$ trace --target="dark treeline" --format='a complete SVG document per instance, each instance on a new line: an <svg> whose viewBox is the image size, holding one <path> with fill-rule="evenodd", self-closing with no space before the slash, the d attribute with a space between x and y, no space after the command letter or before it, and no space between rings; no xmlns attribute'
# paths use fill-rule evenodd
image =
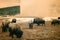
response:
<svg viewBox="0 0 60 40"><path fill-rule="evenodd" d="M20 13L20 6L12 6L12 7L0 8L0 16L3 15L15 15L19 13Z"/></svg>

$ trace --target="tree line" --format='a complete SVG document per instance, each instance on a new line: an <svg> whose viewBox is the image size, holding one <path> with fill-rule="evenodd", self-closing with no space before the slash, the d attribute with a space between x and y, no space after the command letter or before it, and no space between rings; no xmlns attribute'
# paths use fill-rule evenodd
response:
<svg viewBox="0 0 60 40"><path fill-rule="evenodd" d="M19 13L20 13L20 6L14 6L12 7L0 8L0 16L3 15L15 15Z"/></svg>

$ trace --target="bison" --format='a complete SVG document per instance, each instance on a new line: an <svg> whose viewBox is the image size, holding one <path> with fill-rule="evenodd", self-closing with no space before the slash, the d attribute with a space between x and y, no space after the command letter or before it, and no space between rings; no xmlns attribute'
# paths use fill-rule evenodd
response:
<svg viewBox="0 0 60 40"><path fill-rule="evenodd" d="M7 31L9 27L9 23L11 23L7 20L3 20L2 25L2 32L7 32Z"/></svg>
<svg viewBox="0 0 60 40"><path fill-rule="evenodd" d="M29 29L33 29L33 23L29 23Z"/></svg>
<svg viewBox="0 0 60 40"><path fill-rule="evenodd" d="M23 34L23 32L20 28L20 26L16 23L16 19L13 19L11 23L9 25L9 34L10 32L9 37L10 35L13 39L13 35L16 35L17 38L21 38Z"/></svg>
<svg viewBox="0 0 60 40"><path fill-rule="evenodd" d="M33 24L34 24L41 25L39 24L45 25L45 20L44 20L40 18L34 18Z"/></svg>
<svg viewBox="0 0 60 40"><path fill-rule="evenodd" d="M56 20L52 20L51 25L55 25L54 26L57 24L60 24L60 20L54 19Z"/></svg>
<svg viewBox="0 0 60 40"><path fill-rule="evenodd" d="M60 17L57 18L60 19Z"/></svg>

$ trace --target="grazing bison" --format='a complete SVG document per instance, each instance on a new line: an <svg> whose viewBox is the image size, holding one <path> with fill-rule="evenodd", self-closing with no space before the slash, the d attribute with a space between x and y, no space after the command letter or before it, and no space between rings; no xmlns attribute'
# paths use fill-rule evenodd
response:
<svg viewBox="0 0 60 40"><path fill-rule="evenodd" d="M52 20L51 25L55 25L54 26L57 24L60 24L60 20L54 19L56 20Z"/></svg>
<svg viewBox="0 0 60 40"><path fill-rule="evenodd" d="M45 25L45 20L39 18L35 18L33 22L34 23L38 25L43 24L41 25Z"/></svg>
<svg viewBox="0 0 60 40"><path fill-rule="evenodd" d="M21 38L23 34L23 32L20 28L20 26L16 23L16 19L13 19L11 23L9 25L9 34L10 32L9 37L10 35L13 39L13 35L16 35L18 37L16 38Z"/></svg>
<svg viewBox="0 0 60 40"><path fill-rule="evenodd" d="M3 20L2 25L2 32L7 32L9 25L10 22L7 20Z"/></svg>

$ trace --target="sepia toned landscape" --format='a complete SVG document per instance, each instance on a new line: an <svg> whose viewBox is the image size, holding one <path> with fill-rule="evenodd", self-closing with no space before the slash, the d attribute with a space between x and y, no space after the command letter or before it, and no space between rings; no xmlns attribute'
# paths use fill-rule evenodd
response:
<svg viewBox="0 0 60 40"><path fill-rule="evenodd" d="M60 16L60 0L21 0L20 7L21 5L21 12L20 16L31 16L44 17L56 17Z"/></svg>
<svg viewBox="0 0 60 40"><path fill-rule="evenodd" d="M51 24L51 23L53 19L58 19L56 18L60 17L60 0L1 0L3 1L0 0L0 40L60 40L60 24L54 25L56 26L52 25ZM10 21L14 18L18 19L17 20L18 25L20 26L23 32L23 34L21 38L16 38L15 34L14 37L15 38L11 38L9 35L9 31L5 32L2 32L2 26L1 28L3 20L8 19L6 20ZM41 26L43 25L39 25L39 26L36 24L33 25L33 29L29 29L29 24L31 21L32 20L36 17L41 18L45 20L45 25ZM59 20L60 20L60 19L59 18Z"/></svg>
<svg viewBox="0 0 60 40"><path fill-rule="evenodd" d="M7 32L2 32L1 24L3 19L0 19L0 40L60 40L60 25L54 25L56 26L52 25L51 26L51 21L47 21L45 22L45 26L43 25L44 26L40 25L39 26L35 24L34 23L33 29L29 29L29 25L28 27L29 24L29 21L23 22L17 21L17 22L20 26L21 27L23 32L23 36L20 38L16 38L16 36L13 37L15 38L11 38L9 35L9 34L8 30ZM8 18L3 18L6 19Z"/></svg>

